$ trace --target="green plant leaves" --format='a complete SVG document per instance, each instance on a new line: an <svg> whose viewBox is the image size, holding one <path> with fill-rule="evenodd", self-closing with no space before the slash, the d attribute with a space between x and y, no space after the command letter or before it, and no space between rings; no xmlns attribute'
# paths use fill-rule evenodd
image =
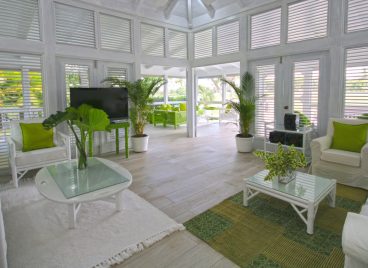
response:
<svg viewBox="0 0 368 268"><path fill-rule="evenodd" d="M265 176L265 180L271 180L275 177L280 176L285 176L288 171L293 171L300 167L305 167L307 164L304 154L296 149L293 145L287 148L286 148L281 144L279 142L277 151L274 153L270 152L258 151L253 154L263 160L265 164L265 168L270 171L266 177Z"/></svg>

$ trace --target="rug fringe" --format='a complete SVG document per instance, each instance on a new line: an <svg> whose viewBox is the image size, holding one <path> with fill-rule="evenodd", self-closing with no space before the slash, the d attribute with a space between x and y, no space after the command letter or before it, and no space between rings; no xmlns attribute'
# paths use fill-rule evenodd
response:
<svg viewBox="0 0 368 268"><path fill-rule="evenodd" d="M173 232L185 230L185 227L181 224L176 224L168 229L144 240L144 241L134 245L128 247L117 254L106 260L94 266L93 268L105 268L122 263L122 262L130 257L134 254L144 250L144 249L149 247L155 243L161 240L167 236L173 233Z"/></svg>

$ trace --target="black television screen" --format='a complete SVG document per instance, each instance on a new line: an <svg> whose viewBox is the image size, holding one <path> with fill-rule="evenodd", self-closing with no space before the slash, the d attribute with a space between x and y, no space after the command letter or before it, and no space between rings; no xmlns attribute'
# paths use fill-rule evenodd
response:
<svg viewBox="0 0 368 268"><path fill-rule="evenodd" d="M76 108L83 104L87 104L105 111L109 117L110 120L127 119L129 115L128 114L128 94L126 88L120 88L115 87L111 88L70 88L70 96L71 106Z"/></svg>

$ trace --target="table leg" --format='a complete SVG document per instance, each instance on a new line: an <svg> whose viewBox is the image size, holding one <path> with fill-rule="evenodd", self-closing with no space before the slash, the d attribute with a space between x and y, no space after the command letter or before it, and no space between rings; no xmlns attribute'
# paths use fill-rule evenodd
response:
<svg viewBox="0 0 368 268"><path fill-rule="evenodd" d="M123 210L123 191L120 192L115 195L116 206L116 210L120 212L121 211Z"/></svg>
<svg viewBox="0 0 368 268"><path fill-rule="evenodd" d="M125 127L125 150L126 158L130 157L129 156L129 143L128 139L129 139L128 127Z"/></svg>
<svg viewBox="0 0 368 268"><path fill-rule="evenodd" d="M336 192L336 183L334 187L331 191L328 196L328 200L329 204L330 207L335 208Z"/></svg>
<svg viewBox="0 0 368 268"><path fill-rule="evenodd" d="M243 197L243 205L247 207L248 205L249 190L246 183L244 182Z"/></svg>
<svg viewBox="0 0 368 268"><path fill-rule="evenodd" d="M68 207L68 211L69 225L69 229L75 229L76 225L76 215L77 217L76 209L76 205L74 202L73 204L69 204Z"/></svg>
<svg viewBox="0 0 368 268"><path fill-rule="evenodd" d="M315 208L313 203L309 203L311 204L308 204L307 219L307 233L309 234L313 234L314 232L314 226L315 212Z"/></svg>
<svg viewBox="0 0 368 268"><path fill-rule="evenodd" d="M115 138L116 144L116 154L119 154L119 130L117 127L115 130L115 134L116 138L115 136L116 140Z"/></svg>

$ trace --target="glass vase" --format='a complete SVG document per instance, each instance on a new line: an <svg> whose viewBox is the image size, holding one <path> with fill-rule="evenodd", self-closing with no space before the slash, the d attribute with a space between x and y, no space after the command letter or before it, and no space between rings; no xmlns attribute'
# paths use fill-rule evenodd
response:
<svg viewBox="0 0 368 268"><path fill-rule="evenodd" d="M278 178L278 182L283 184L287 184L288 183L296 178L296 171L294 170L288 170L284 176L280 176L279 174Z"/></svg>

